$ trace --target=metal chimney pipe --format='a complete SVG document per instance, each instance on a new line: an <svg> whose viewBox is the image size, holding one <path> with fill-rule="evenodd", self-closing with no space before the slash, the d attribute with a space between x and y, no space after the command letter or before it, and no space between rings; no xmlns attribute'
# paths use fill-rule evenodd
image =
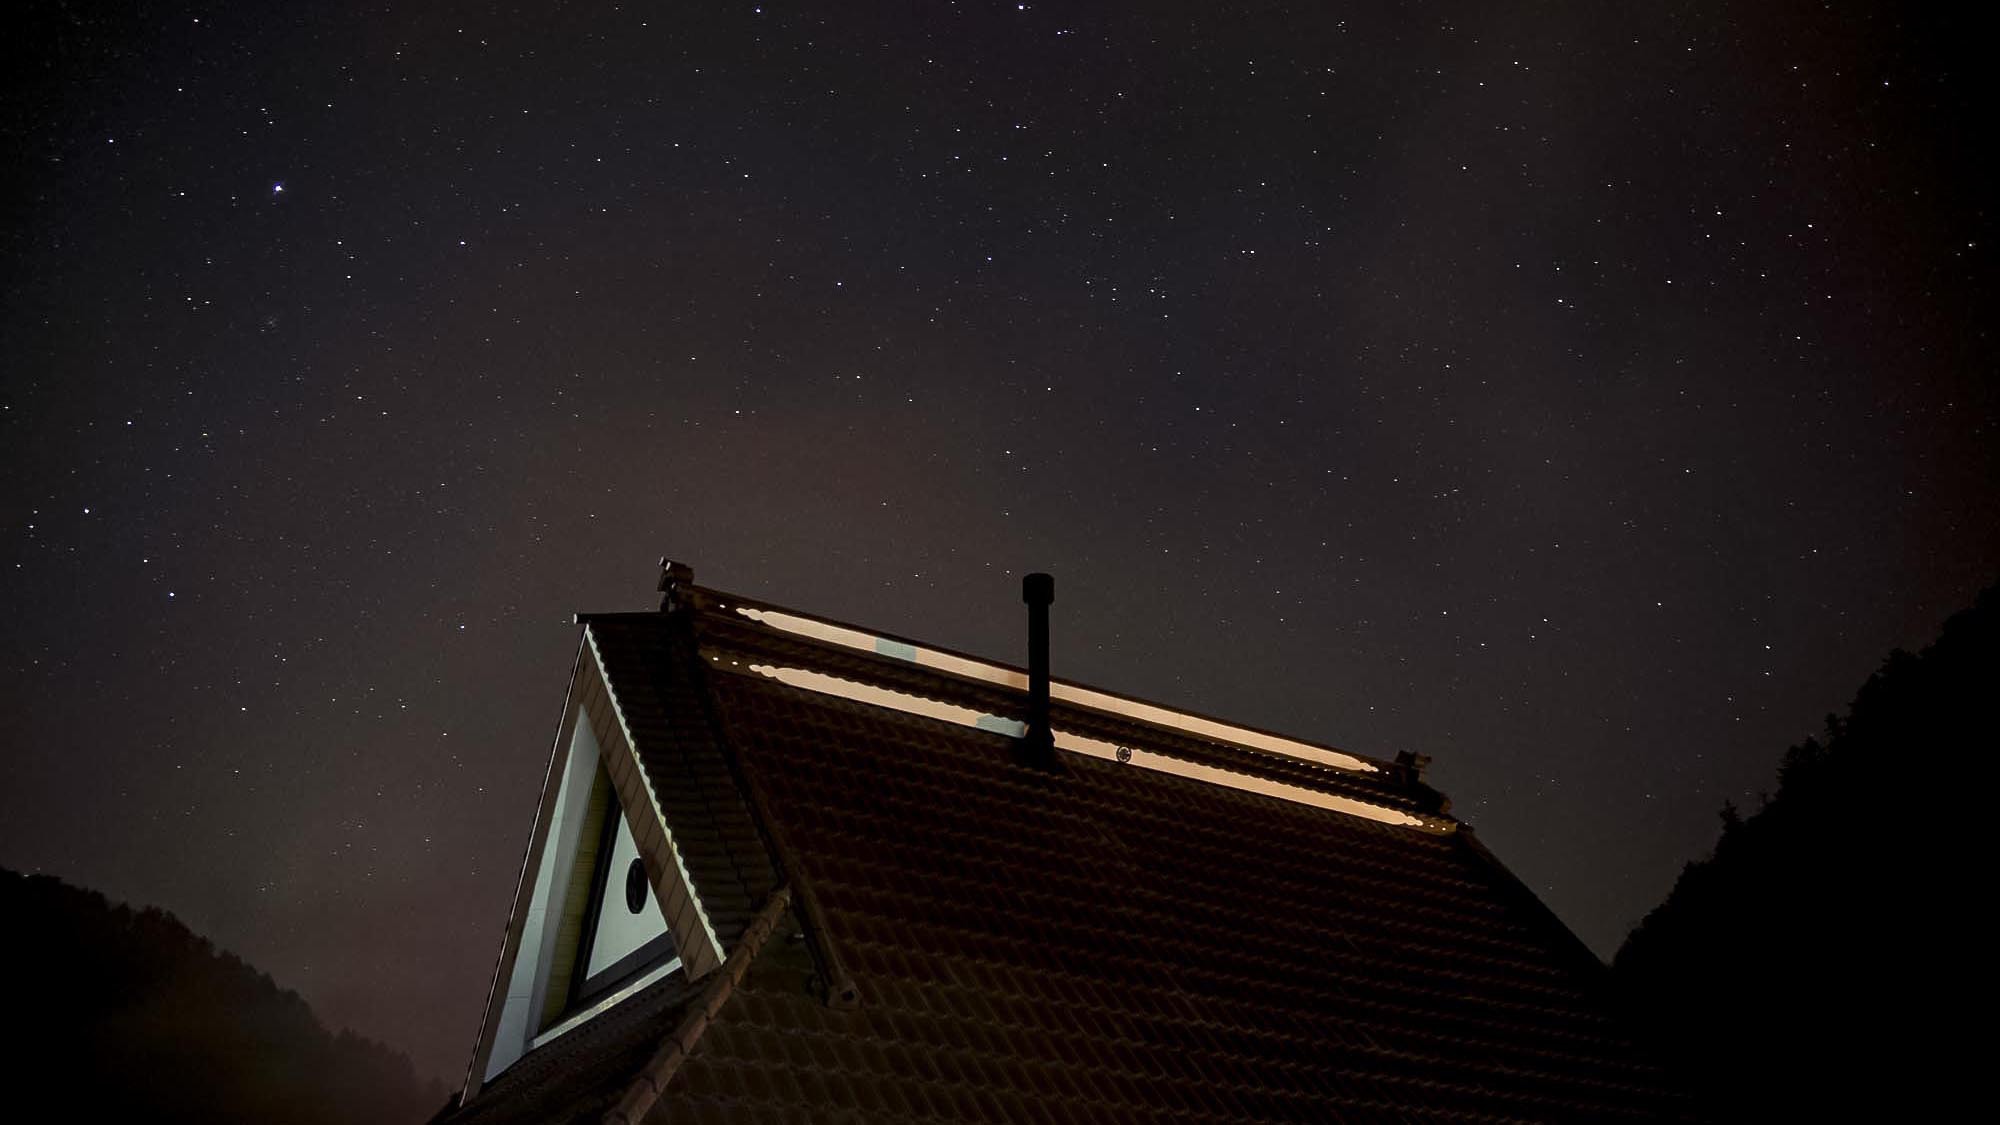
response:
<svg viewBox="0 0 2000 1125"><path fill-rule="evenodd" d="M1023 742L1024 757L1032 764L1051 768L1055 761L1050 713L1049 607L1054 601L1054 579L1047 573L1031 573L1023 577L1022 597L1029 609L1029 695L1027 728Z"/></svg>

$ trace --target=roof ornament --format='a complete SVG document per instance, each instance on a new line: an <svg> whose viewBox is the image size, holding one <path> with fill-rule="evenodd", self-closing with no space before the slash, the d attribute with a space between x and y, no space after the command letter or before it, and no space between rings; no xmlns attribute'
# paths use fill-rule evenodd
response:
<svg viewBox="0 0 2000 1125"><path fill-rule="evenodd" d="M663 557L659 563L661 573L657 588L662 594L660 608L661 612L672 612L686 607L688 603L684 600L694 583L694 573L692 567L684 563L679 563Z"/></svg>

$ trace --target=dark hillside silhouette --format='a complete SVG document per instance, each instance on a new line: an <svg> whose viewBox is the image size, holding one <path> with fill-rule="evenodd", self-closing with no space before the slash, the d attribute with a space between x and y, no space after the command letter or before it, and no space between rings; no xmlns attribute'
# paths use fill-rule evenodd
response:
<svg viewBox="0 0 2000 1125"><path fill-rule="evenodd" d="M62 1107L64 1120L141 1120L151 1122L419 1122L444 1099L440 1088L418 1082L408 1059L373 1041L324 1029L301 998L231 954L218 950L171 915L156 909L134 910L51 877L0 870L0 947L13 976L7 1008L11 1045L2 1057L13 1110Z"/></svg>
<svg viewBox="0 0 2000 1125"><path fill-rule="evenodd" d="M1615 976L1637 1017L1725 1120L1913 1119L1925 1105L1948 1106L1984 1066L1972 1066L1971 1050L1985 1040L1987 886L1972 860L1994 797L1986 784L1996 746L1992 718L2000 692L2000 586L1946 623L1938 639L1918 655L1895 651L1858 692L1845 719L1828 716L1825 736L1791 748L1782 759L1778 791L1750 816L1725 806L1722 835L1711 858L1688 865L1669 897L1636 927L1614 960Z"/></svg>

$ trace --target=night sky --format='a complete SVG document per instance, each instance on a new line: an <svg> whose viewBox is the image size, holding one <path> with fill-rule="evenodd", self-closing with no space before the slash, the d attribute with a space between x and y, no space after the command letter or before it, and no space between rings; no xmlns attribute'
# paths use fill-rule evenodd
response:
<svg viewBox="0 0 2000 1125"><path fill-rule="evenodd" d="M1816 730L1893 646L1917 647L2000 570L1985 31L1892 3L1271 5L761 4L396 5L31 3L10 12L0 362L0 548L9 618L0 643L0 861L164 907L305 995L325 1018L409 1050L423 1072L456 1083L471 1049L577 640L572 611L652 608L658 557L690 561L700 582L1008 661L1023 658L1022 571L1054 571L1056 674L1378 755L1425 752L1456 810L1602 954L1713 840L1722 801L1753 805L1786 745Z"/></svg>

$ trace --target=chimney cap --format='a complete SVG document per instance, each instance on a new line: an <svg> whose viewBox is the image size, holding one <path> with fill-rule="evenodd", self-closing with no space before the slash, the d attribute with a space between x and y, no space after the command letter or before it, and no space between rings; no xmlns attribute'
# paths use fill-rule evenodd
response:
<svg viewBox="0 0 2000 1125"><path fill-rule="evenodd" d="M1025 604L1049 606L1054 600L1054 580L1051 574L1036 572L1025 575L1022 581L1022 597Z"/></svg>

